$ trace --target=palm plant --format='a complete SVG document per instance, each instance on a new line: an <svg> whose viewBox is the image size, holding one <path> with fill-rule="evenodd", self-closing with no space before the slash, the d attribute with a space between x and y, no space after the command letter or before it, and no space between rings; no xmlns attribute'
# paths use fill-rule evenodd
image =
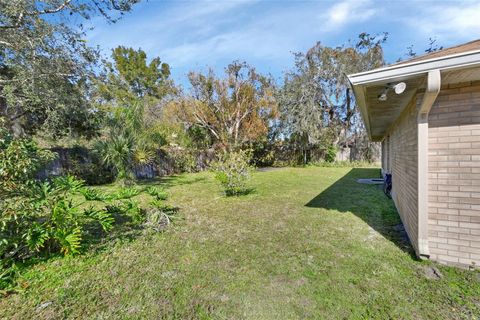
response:
<svg viewBox="0 0 480 320"><path fill-rule="evenodd" d="M97 144L97 151L101 154L103 163L111 167L115 170L118 180L127 180L132 179L133 175L131 168L132 168L133 158L135 145L135 141L133 136L127 133L117 133L115 134L112 132L107 140L101 141Z"/></svg>
<svg viewBox="0 0 480 320"><path fill-rule="evenodd" d="M148 128L144 121L144 111L141 102L128 107L117 107L112 114L109 133L106 139L101 141L97 145L97 149L104 163L114 169L117 175L117 179L124 182L131 182L134 178L134 169L135 165L147 165L153 162L155 155L155 149L165 141L157 132Z"/></svg>

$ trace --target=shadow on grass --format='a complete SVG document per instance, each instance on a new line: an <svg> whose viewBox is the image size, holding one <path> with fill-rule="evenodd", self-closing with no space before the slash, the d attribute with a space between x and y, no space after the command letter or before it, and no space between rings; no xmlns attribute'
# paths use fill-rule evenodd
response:
<svg viewBox="0 0 480 320"><path fill-rule="evenodd" d="M89 251L99 253L111 247L114 243L118 242L122 243L126 242L130 242L141 236L145 229L142 225L133 222L130 218L118 213L112 213L114 220L113 229L107 232L105 232L96 222L86 227L86 232L84 236L83 251L85 253Z"/></svg>
<svg viewBox="0 0 480 320"><path fill-rule="evenodd" d="M129 217L124 214L116 213L111 212L114 221L112 230L105 232L98 223L93 223L86 227L83 249L84 252L91 251L98 253L107 249L115 243L131 242L149 230L142 224L136 223ZM147 188L153 186L168 189L174 186L185 185L189 185L206 180L206 177L187 177L180 175L167 176L150 179L146 179L138 180L136 185L133 187L139 190L140 194L146 194L152 201L156 198L148 193ZM170 217L178 213L179 208L165 204L161 209L165 213ZM127 200L134 197L115 199L117 203L123 201ZM103 203L102 206L109 206L116 202L108 201ZM145 209L152 206L144 204L140 207ZM159 199L160 203L165 203L163 199ZM118 188L114 184L109 187ZM179 218L177 215L175 218Z"/></svg>
<svg viewBox="0 0 480 320"><path fill-rule="evenodd" d="M257 191L256 190L255 188L245 188L247 189L231 191L225 191L221 193L227 197L239 197L248 195L253 194Z"/></svg>
<svg viewBox="0 0 480 320"><path fill-rule="evenodd" d="M359 184L357 180L363 178L376 178L380 177L380 173L379 169L371 168L354 168L336 182L309 201L305 206L313 208L321 208L335 210L342 212L351 212L364 221L372 228L405 252L409 253L413 259L417 259L414 251L403 228L400 218L394 206L393 201L385 196L380 185Z"/></svg>
<svg viewBox="0 0 480 320"><path fill-rule="evenodd" d="M146 186L155 185L162 186L167 188L175 186L189 185L206 180L206 177L201 177L187 178L183 176L179 175L171 175L173 176L168 176L151 179L144 179L138 181L138 185L142 186Z"/></svg>

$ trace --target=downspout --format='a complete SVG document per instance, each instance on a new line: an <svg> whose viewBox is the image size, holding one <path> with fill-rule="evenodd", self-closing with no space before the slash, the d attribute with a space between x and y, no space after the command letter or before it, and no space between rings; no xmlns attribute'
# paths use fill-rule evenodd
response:
<svg viewBox="0 0 480 320"><path fill-rule="evenodd" d="M439 68L428 72L426 88L418 113L417 120L418 166L418 182L417 186L418 202L418 255L422 258L427 258L430 256L428 242L428 191L429 187L428 178L428 117L430 111L439 93L441 85L441 76Z"/></svg>

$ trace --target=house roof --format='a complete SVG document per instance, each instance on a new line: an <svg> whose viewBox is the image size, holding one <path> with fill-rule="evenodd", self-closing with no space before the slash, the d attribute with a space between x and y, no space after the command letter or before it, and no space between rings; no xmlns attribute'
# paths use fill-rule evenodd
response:
<svg viewBox="0 0 480 320"><path fill-rule="evenodd" d="M480 50L480 38L466 43L447 48L433 52L414 57L410 59L392 64L390 65L400 65L412 62L421 61L435 58L444 57L450 55L462 53L472 51Z"/></svg>
<svg viewBox="0 0 480 320"><path fill-rule="evenodd" d="M467 43L424 55L405 61L380 68L347 76L350 81L368 133L372 141L380 141L404 109L419 90L425 87L426 79L428 72L434 70L440 70L443 85L476 80L480 80L480 40L475 40ZM402 81L406 84L406 89L400 94L395 94L391 86ZM379 96L386 91L388 100L383 101L379 100Z"/></svg>

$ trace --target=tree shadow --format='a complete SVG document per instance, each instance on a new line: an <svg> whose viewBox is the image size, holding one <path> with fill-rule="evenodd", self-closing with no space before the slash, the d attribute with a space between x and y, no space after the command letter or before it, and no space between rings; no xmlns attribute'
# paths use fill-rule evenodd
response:
<svg viewBox="0 0 480 320"><path fill-rule="evenodd" d="M206 180L206 177L187 177L180 175L170 175L172 176L167 176L150 179L145 179L139 180L138 185L143 186L148 186L155 185L162 186L167 188L175 186L188 185L192 184Z"/></svg>
<svg viewBox="0 0 480 320"><path fill-rule="evenodd" d="M368 224L372 228L405 252L409 253L413 259L417 259L415 252L409 240L397 211L392 200L386 197L382 190L382 185L361 184L357 182L358 179L367 178L376 178L380 177L380 170L375 168L354 168L333 184L309 201L305 206L312 208L321 208L340 211L338 212L351 212Z"/></svg>
<svg viewBox="0 0 480 320"><path fill-rule="evenodd" d="M114 218L113 228L109 232L104 231L98 223L93 223L85 227L84 242L82 245L82 253L92 252L96 254L100 253L112 247L116 243L121 243L130 242L141 236L145 229L141 224L135 223L128 217L122 214L112 213L112 217Z"/></svg>

